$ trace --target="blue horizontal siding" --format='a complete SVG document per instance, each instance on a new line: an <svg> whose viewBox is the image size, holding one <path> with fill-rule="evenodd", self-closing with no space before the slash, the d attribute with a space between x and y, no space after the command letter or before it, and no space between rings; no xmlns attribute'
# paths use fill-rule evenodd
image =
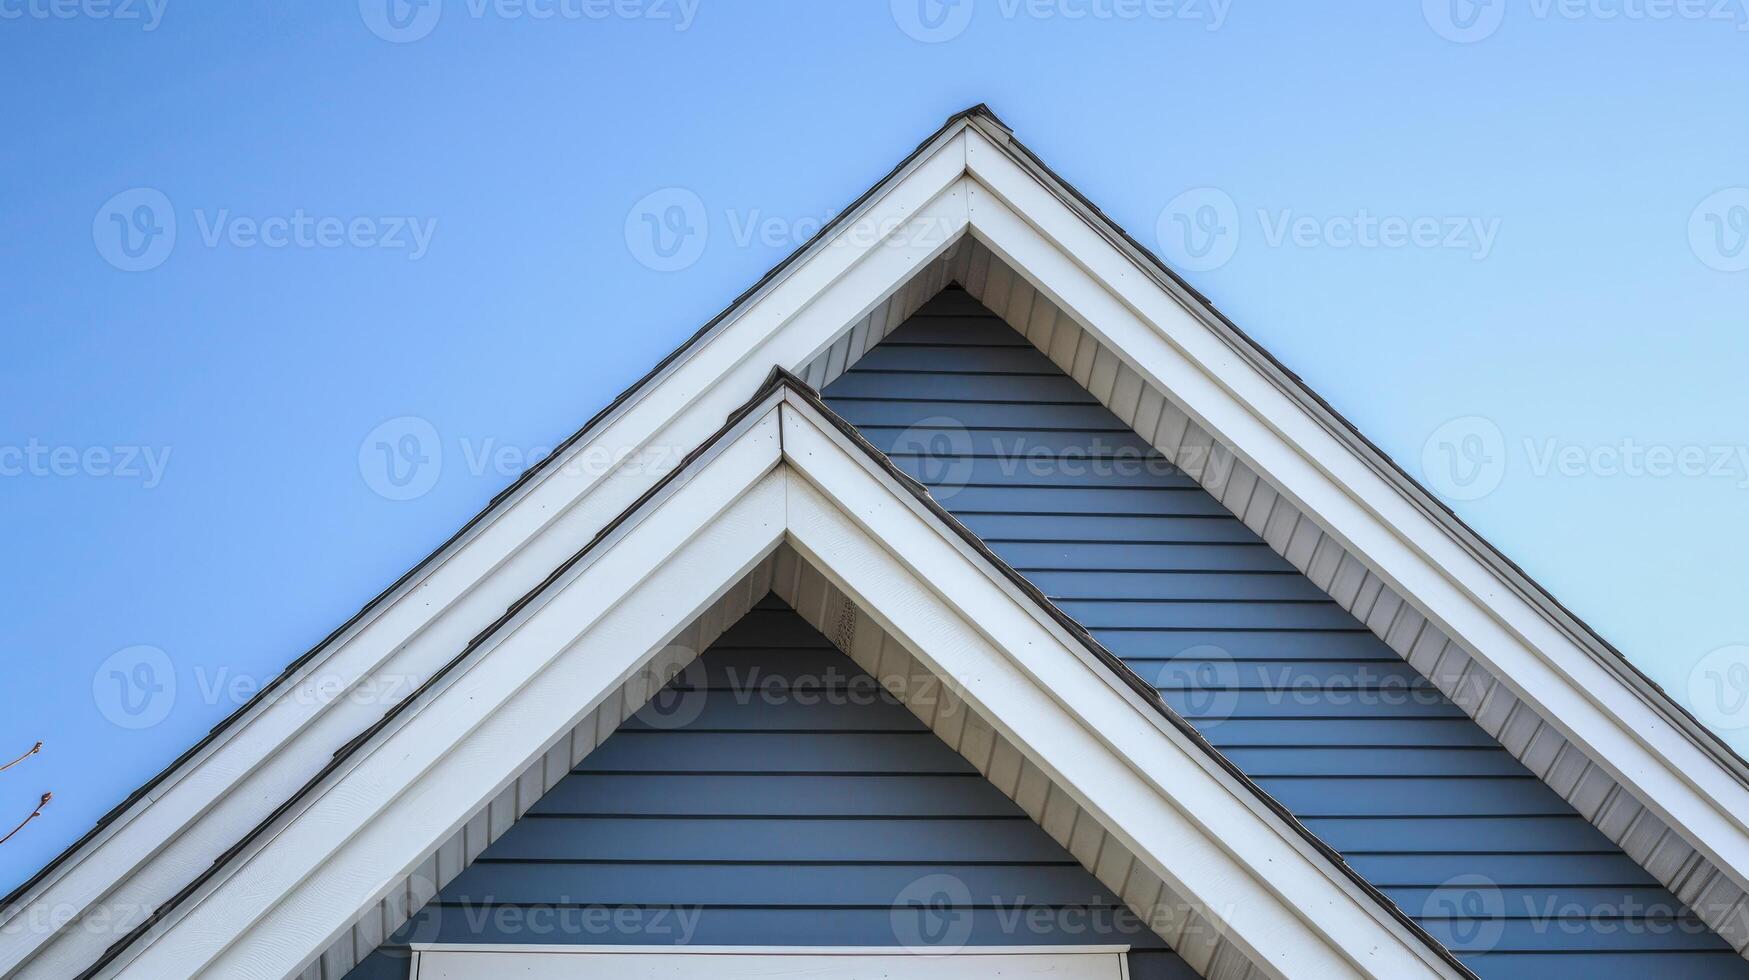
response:
<svg viewBox="0 0 1749 980"><path fill-rule="evenodd" d="M1261 539L1017 334L956 287L949 287L825 390L826 401L931 490L943 505L1131 667L1238 765L1484 977L1744 977L1749 965L1694 919L1664 889L1371 633L1266 546Z"/></svg>
<svg viewBox="0 0 1749 980"><path fill-rule="evenodd" d="M678 713L639 712L563 778L385 945L354 970L349 980L403 980L406 942L901 946L907 938L958 925L969 945L1130 944L1132 977L1180 980L1193 975L1183 961L1021 810L795 613L770 597L729 630L659 697ZM919 896L918 887L948 875L963 891Z"/></svg>

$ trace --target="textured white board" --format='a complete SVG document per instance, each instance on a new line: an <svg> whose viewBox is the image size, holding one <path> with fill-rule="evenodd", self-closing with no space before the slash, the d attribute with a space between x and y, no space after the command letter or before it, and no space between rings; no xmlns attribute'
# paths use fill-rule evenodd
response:
<svg viewBox="0 0 1749 980"><path fill-rule="evenodd" d="M575 980L598 977L619 980L764 980L779 977L789 980L1016 980L1048 977L1052 980L1123 980L1123 951L1114 948L1062 951L969 948L956 953L920 955L888 950L662 950L593 948L495 948L427 948L419 950L414 980Z"/></svg>

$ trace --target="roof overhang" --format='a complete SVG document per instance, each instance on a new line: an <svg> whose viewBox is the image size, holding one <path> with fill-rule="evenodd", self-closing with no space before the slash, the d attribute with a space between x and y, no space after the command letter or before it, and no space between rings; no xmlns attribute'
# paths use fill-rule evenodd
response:
<svg viewBox="0 0 1749 980"><path fill-rule="evenodd" d="M781 377L685 465L627 511L419 692L367 733L155 919L116 947L93 976L294 975L522 772L749 570L787 542L1123 842L1132 854L1267 976L1465 976L1453 959L1365 886L1165 708L1158 697L1048 605L798 383Z"/></svg>
<svg viewBox="0 0 1749 980"><path fill-rule="evenodd" d="M323 776L336 751L381 724L381 707L346 695L383 674L428 683L585 545L609 535L678 458L704 444L761 385L772 365L796 370L843 344L849 327L876 313L963 236L971 235L1182 406L1196 421L1487 667L1540 716L1741 887L1749 860L1749 791L1743 762L1604 643L1453 517L1284 369L1018 144L995 117L979 107L955 117L874 188L398 582L8 899L0 925L0 967L65 976L85 968L113 937L75 924L99 913L124 932L205 873L216 855L254 832L295 789Z"/></svg>

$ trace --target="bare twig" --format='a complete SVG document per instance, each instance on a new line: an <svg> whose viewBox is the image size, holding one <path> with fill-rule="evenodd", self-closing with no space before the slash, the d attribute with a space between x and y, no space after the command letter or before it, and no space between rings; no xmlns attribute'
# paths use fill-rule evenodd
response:
<svg viewBox="0 0 1749 980"><path fill-rule="evenodd" d="M38 741L28 751L16 759L0 767L0 771L4 771L21 762L40 751L43 745L42 741Z"/></svg>
<svg viewBox="0 0 1749 980"><path fill-rule="evenodd" d="M41 814L42 810L52 799L52 793L43 793L35 810L29 815L15 828L0 839L0 845L4 844L29 823Z"/></svg>

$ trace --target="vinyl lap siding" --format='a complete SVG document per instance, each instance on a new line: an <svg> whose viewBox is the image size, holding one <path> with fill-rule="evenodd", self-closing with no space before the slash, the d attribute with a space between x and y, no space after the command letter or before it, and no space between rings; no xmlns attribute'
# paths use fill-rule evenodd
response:
<svg viewBox="0 0 1749 980"><path fill-rule="evenodd" d="M825 390L828 402L931 490L944 505L1123 659L1252 777L1484 978L1542 977L1552 968L1588 977L1749 977L1749 964L1419 674L1187 476L1177 471L1026 340L956 287L927 304Z"/></svg>
<svg viewBox="0 0 1749 980"><path fill-rule="evenodd" d="M653 702L589 755L347 980L405 978L407 942L774 946L897 946L962 934L965 945L1132 945L1132 975L1139 980L1177 980L1195 975L1109 891L1013 803L801 617L770 597L729 630ZM937 899L955 895L971 907L940 909Z"/></svg>

